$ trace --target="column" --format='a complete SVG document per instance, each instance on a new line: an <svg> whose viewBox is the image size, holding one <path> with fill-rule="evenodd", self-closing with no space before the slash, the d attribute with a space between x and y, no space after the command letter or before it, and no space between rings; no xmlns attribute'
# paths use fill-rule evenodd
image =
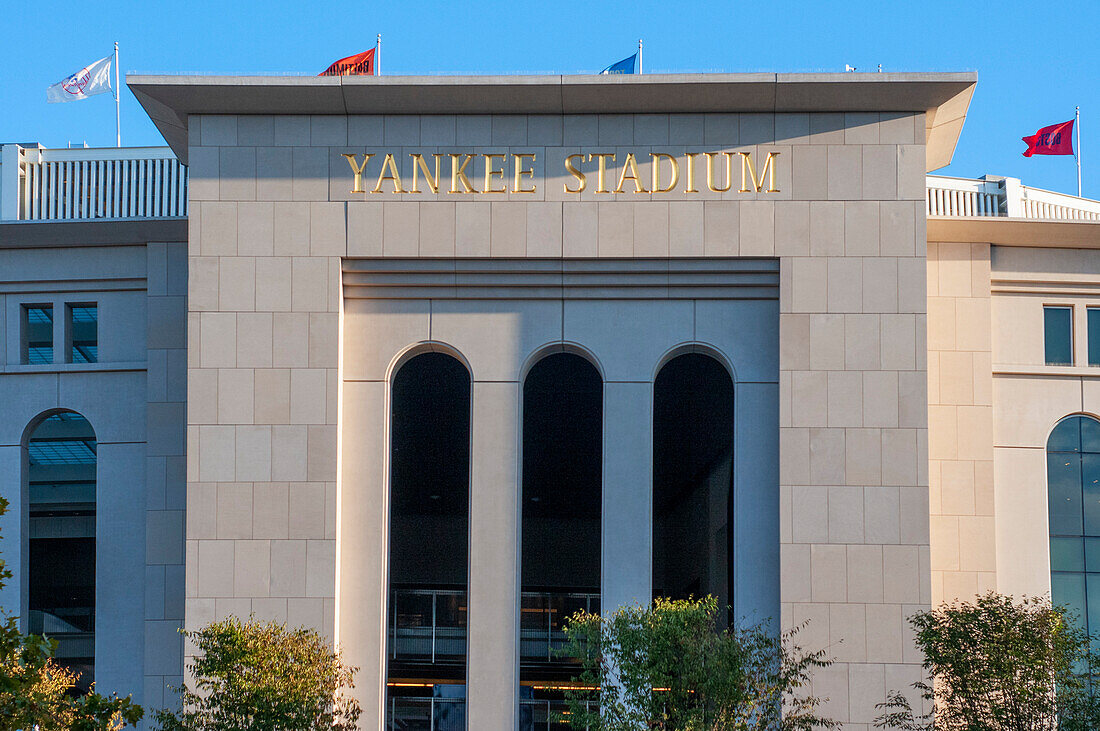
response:
<svg viewBox="0 0 1100 731"><path fill-rule="evenodd" d="M474 382L473 389L471 465L469 616L468 622L467 725L469 729L514 729L517 723L518 699L519 576L519 429L520 388L518 382Z"/></svg>
<svg viewBox="0 0 1100 731"><path fill-rule="evenodd" d="M361 728L377 730L383 728L386 667L385 645L387 608L386 586L388 490L385 478L386 446L385 426L388 422L385 401L386 382L382 381L342 383L342 401L341 480L338 495L336 622L336 640L346 663L360 668L356 678L355 694L362 708Z"/></svg>
<svg viewBox="0 0 1100 731"><path fill-rule="evenodd" d="M650 382L607 382L604 386L603 496L601 582L601 611L605 614L619 607L636 603L648 604L652 598L652 413L653 386Z"/></svg>
<svg viewBox="0 0 1100 731"><path fill-rule="evenodd" d="M779 578L780 574L778 398L778 383L739 383L735 385L734 488L734 554L731 558L734 563L734 584L730 590L735 620L745 617L755 621L771 618L773 629L779 630L780 610Z"/></svg>

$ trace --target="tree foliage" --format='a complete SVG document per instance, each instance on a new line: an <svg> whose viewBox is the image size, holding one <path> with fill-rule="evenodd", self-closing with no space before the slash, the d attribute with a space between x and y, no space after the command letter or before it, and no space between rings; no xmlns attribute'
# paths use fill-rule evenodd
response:
<svg viewBox="0 0 1100 731"><path fill-rule="evenodd" d="M876 721L876 727L916 731L1055 731L1082 731L1100 728L1100 704L1092 690L1100 665L1090 650L1090 639L1063 607L1052 607L1047 599L1026 597L1020 600L990 592L971 602L958 601L933 610L918 613L909 619L916 633L916 644L925 656L923 666L930 681L913 684L930 711L924 715L913 710L907 698L898 691L891 691L886 702L878 705L884 712Z"/></svg>
<svg viewBox="0 0 1100 731"><path fill-rule="evenodd" d="M0 620L0 731L37 728L41 731L113 731L127 725L136 725L143 716L143 708L132 703L131 697L120 698L116 695L104 696L93 691L79 696L75 692L77 675L58 665L52 657L58 643L44 636L24 635L19 631L17 618L5 614ZM13 575L0 557L0 589ZM6 513L9 502L0 496L0 515Z"/></svg>
<svg viewBox="0 0 1100 731"><path fill-rule="evenodd" d="M197 657L189 668L194 678L194 688L186 686L179 688L181 708L178 712L159 711L156 718L163 731L243 731L257 729L289 731L351 731L356 728L360 710L358 703L345 692L354 687L353 677L357 668L343 666L339 656L317 632L308 628L288 629L280 623L243 622L236 617L210 624L198 631L184 633L197 648Z"/></svg>
<svg viewBox="0 0 1100 731"><path fill-rule="evenodd" d="M806 652L792 643L797 629L777 635L766 623L719 631L717 600L713 597L696 600L656 599L653 605L622 608L607 617L581 612L570 618L565 628L569 642L566 653L581 660L583 671L576 679L578 686L565 692L570 713L557 719L593 731L633 731L652 728L667 731L793 731L818 727L833 728L839 725L816 714L820 699L799 693L810 681L813 670L831 665L823 651Z"/></svg>

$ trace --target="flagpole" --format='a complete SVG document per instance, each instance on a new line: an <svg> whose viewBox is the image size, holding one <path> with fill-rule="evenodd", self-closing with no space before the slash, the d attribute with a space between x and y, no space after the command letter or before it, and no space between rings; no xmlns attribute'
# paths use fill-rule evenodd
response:
<svg viewBox="0 0 1100 731"><path fill-rule="evenodd" d="M1080 116L1080 107L1077 105L1075 115L1075 126L1077 139L1076 152L1075 156L1077 165L1077 193L1078 197L1082 197L1081 172L1081 165L1080 134L1080 128L1079 124Z"/></svg>
<svg viewBox="0 0 1100 731"><path fill-rule="evenodd" d="M638 64L639 74L643 74L643 57L642 53L643 49L643 43L642 39L639 39L638 44Z"/></svg>
<svg viewBox="0 0 1100 731"><path fill-rule="evenodd" d="M378 33L376 41L376 50L374 62L376 76L380 76L381 74L380 54L382 34Z"/></svg>
<svg viewBox="0 0 1100 731"><path fill-rule="evenodd" d="M120 120L120 101L119 78L119 45L117 41L114 44L115 81L116 120L116 147L121 147Z"/></svg>

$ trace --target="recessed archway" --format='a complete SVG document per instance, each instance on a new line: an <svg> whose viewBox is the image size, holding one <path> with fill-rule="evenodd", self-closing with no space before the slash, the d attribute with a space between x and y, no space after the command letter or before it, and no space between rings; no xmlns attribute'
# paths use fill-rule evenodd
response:
<svg viewBox="0 0 1100 731"><path fill-rule="evenodd" d="M467 638L471 378L468 370L458 359L444 352L423 352L401 361L391 383L390 449L387 710L388 728L434 728L463 728L465 724L465 687Z"/></svg>
<svg viewBox="0 0 1100 731"><path fill-rule="evenodd" d="M28 607L27 630L35 634L45 634L58 641L55 657L60 664L79 674L78 687L86 691L95 678L97 441L94 430L82 415L69 411L56 411L32 424L25 441L25 455L28 516Z"/></svg>
<svg viewBox="0 0 1100 731"><path fill-rule="evenodd" d="M521 633L520 654L521 714L525 722L560 698L544 689L548 682L567 679L576 669L557 652L564 645L563 620L578 610L599 611L601 575L602 462L603 446L603 383L598 369L586 358L572 352L556 352L539 359L527 373L523 383L521 526Z"/></svg>
<svg viewBox="0 0 1100 731"><path fill-rule="evenodd" d="M654 385L653 459L653 596L680 598L714 595L718 600L722 620L728 622L727 607L732 604L733 568L733 492L734 386L728 370L716 359L701 352L688 352L672 358L658 372Z"/></svg>

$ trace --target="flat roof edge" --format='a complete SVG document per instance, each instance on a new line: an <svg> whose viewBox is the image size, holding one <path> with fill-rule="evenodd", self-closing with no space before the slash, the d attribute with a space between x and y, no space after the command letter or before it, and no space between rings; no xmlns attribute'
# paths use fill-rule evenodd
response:
<svg viewBox="0 0 1100 731"><path fill-rule="evenodd" d="M949 163L977 80L976 72L945 73L796 73L491 76L392 76L372 77L127 75L128 86L181 160L186 162L188 116L198 114L255 115L487 114L718 113L907 112L928 114L929 170Z"/></svg>
<svg viewBox="0 0 1100 731"><path fill-rule="evenodd" d="M1003 246L1020 246L1038 248L1069 248L1100 249L1100 222L1073 220L991 217L928 217L927 222L927 241L933 243L981 243Z"/></svg>

